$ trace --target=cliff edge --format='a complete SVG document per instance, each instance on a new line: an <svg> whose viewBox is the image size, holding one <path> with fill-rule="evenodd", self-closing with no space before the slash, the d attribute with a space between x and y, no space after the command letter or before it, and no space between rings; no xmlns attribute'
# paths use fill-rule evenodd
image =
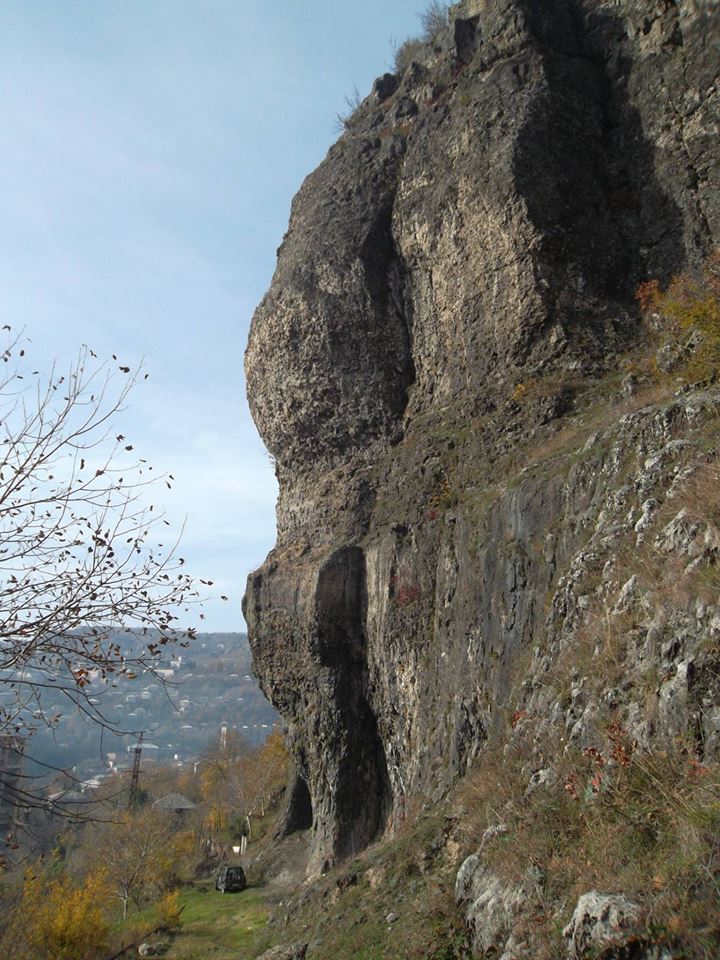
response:
<svg viewBox="0 0 720 960"><path fill-rule="evenodd" d="M379 78L320 167L307 178L296 198L271 287L254 315L246 357L248 392L254 420L278 467L278 545L249 580L245 603L255 667L265 693L283 716L296 770L286 828L312 827L311 872L322 872L398 822L412 796L438 798L469 768L491 738L514 735L507 713L511 698L516 717L541 716L538 744L559 724L584 745L593 745L602 719L617 719L641 743L657 742L697 723L703 752L717 750L720 716L697 710L693 690L716 702L707 641L720 626L710 602L693 614L680 647L668 637L627 661L628 677L662 661L666 679L658 682L652 722L632 685L608 701L606 688L566 699L541 678L580 637L591 608L603 599L604 609L644 594L612 573L621 546L657 537L675 517L662 514L680 475L688 476L713 446L707 438L717 400L712 383L621 406L636 389L613 378L621 360L645 342L634 294L640 282L700 267L720 238L717 7L699 0L468 0L451 8L447 26L398 73ZM647 639L655 611L648 609L633 627ZM678 551L695 541L686 530L674 538Z"/></svg>

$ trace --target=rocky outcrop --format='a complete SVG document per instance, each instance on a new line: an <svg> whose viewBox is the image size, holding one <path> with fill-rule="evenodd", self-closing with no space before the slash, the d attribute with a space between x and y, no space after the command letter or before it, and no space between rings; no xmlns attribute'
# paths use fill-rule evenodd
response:
<svg viewBox="0 0 720 960"><path fill-rule="evenodd" d="M540 892L537 871L530 868L521 882L515 884L505 881L492 873L483 862L481 852L472 855L463 863L458 873L455 890L456 899L471 933L471 944L477 957L498 957L502 960L510 960L527 952L527 945L515 936L513 931L518 917L537 901Z"/></svg>
<svg viewBox="0 0 720 960"><path fill-rule="evenodd" d="M283 945L272 948L264 952L257 960L304 960L308 948L308 944L304 943L285 946Z"/></svg>
<svg viewBox="0 0 720 960"><path fill-rule="evenodd" d="M598 544L630 524L640 537L667 494L665 464L688 469L694 452L681 447L687 430L703 434L703 406L688 398L629 415L615 427L610 417L589 437L572 417L586 384L601 379L639 335L633 293L639 281L700 263L719 235L716 16L707 2L659 0L469 0L452 8L449 24L400 76L382 79L348 122L346 131L296 197L271 288L255 314L245 361L250 405L260 432L276 460L280 489L277 545L261 569L250 576L245 605L256 669L264 690L284 718L297 772L287 824L313 826L312 871L357 851L395 819L413 793L436 797L465 770L499 722L517 659L536 645L549 652L563 648L582 597L574 592L593 529ZM576 430L557 456L536 454L562 417ZM578 694L576 723L590 708ZM676 700L686 696L679 667Z"/></svg>
<svg viewBox="0 0 720 960"><path fill-rule="evenodd" d="M630 936L639 926L641 913L637 905L630 902L623 896L590 891L582 896L579 900L570 923L562 932L568 947L568 960L581 960L591 952L597 953L610 947L621 946L629 940Z"/></svg>

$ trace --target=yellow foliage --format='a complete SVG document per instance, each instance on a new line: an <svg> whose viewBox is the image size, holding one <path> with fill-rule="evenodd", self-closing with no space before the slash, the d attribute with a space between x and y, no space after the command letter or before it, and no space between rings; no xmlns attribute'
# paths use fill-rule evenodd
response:
<svg viewBox="0 0 720 960"><path fill-rule="evenodd" d="M522 382L516 383L516 385L511 395L511 400L517 402L521 401L525 396L527 394L528 388L526 384Z"/></svg>
<svg viewBox="0 0 720 960"><path fill-rule="evenodd" d="M691 381L708 379L716 376L720 370L720 249L709 256L699 274L687 273L674 277L666 291L661 291L657 280L642 284L636 295L643 313L657 312L669 322L671 331L678 336L697 331L703 339L686 362L683 372L685 379Z"/></svg>
<svg viewBox="0 0 720 960"><path fill-rule="evenodd" d="M155 906L155 911L157 919L158 925L167 930L175 930L179 929L182 923L181 918L181 913L182 909L179 904L179 895L178 891L166 893Z"/></svg>
<svg viewBox="0 0 720 960"><path fill-rule="evenodd" d="M218 832L224 828L225 824L225 809L221 806L217 805L213 805L210 809L208 814L207 821L209 827L213 832Z"/></svg>
<svg viewBox="0 0 720 960"><path fill-rule="evenodd" d="M174 887L191 873L193 856L196 844L192 830L179 829L178 824L150 806L133 812L127 811L120 815L117 821L96 826L91 837L94 860L104 868L107 876L106 897L120 903L125 917L133 902L138 908L151 902Z"/></svg>
<svg viewBox="0 0 720 960"><path fill-rule="evenodd" d="M260 761L262 765L268 772L271 780L281 781L284 777L288 761L288 753L282 733L279 729L275 729L266 739L260 751Z"/></svg>
<svg viewBox="0 0 720 960"><path fill-rule="evenodd" d="M36 960L92 960L103 957L107 951L110 925L101 905L108 896L107 878L102 870L87 876L82 886L75 886L66 878L48 882L38 875L28 874L25 880L19 914L15 921L18 958L27 955L26 951Z"/></svg>
<svg viewBox="0 0 720 960"><path fill-rule="evenodd" d="M204 800L209 800L215 796L218 789L227 777L227 771L230 761L223 761L217 760L211 765L206 765L202 770L200 781L201 783L201 793Z"/></svg>
<svg viewBox="0 0 720 960"><path fill-rule="evenodd" d="M242 820L251 832L250 818L257 815L264 816L266 803L274 791L283 784L286 775L288 756L281 732L276 730L269 735L261 747L253 749L242 743L231 744L229 748L218 749L208 754L201 775L201 793L208 806L206 823L209 829L218 832Z"/></svg>

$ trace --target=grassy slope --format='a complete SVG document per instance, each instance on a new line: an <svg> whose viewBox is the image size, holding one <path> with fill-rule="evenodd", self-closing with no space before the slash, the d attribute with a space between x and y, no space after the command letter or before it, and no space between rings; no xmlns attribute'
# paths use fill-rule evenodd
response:
<svg viewBox="0 0 720 960"><path fill-rule="evenodd" d="M353 861L342 864L312 884L298 888L275 912L269 925L273 943L309 941L313 960L444 960L464 960L468 956L465 933L453 902L453 889L459 850L453 839L457 829L456 818L443 816L443 809L433 808L411 818L393 839L386 839L375 844Z"/></svg>
<svg viewBox="0 0 720 960"><path fill-rule="evenodd" d="M253 886L240 893L223 895L214 890L211 880L183 890L179 900L182 911L182 928L171 937L172 942L166 956L168 960L250 960L258 955L266 945L266 924L268 912L262 887ZM163 936L149 939L167 942L168 938Z"/></svg>

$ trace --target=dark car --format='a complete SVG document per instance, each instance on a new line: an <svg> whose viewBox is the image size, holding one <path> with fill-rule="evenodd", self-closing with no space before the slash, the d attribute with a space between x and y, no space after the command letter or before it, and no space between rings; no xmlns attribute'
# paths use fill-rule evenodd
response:
<svg viewBox="0 0 720 960"><path fill-rule="evenodd" d="M235 866L227 866L221 869L215 880L215 889L223 893L243 891L247 885L245 873L242 866Z"/></svg>

